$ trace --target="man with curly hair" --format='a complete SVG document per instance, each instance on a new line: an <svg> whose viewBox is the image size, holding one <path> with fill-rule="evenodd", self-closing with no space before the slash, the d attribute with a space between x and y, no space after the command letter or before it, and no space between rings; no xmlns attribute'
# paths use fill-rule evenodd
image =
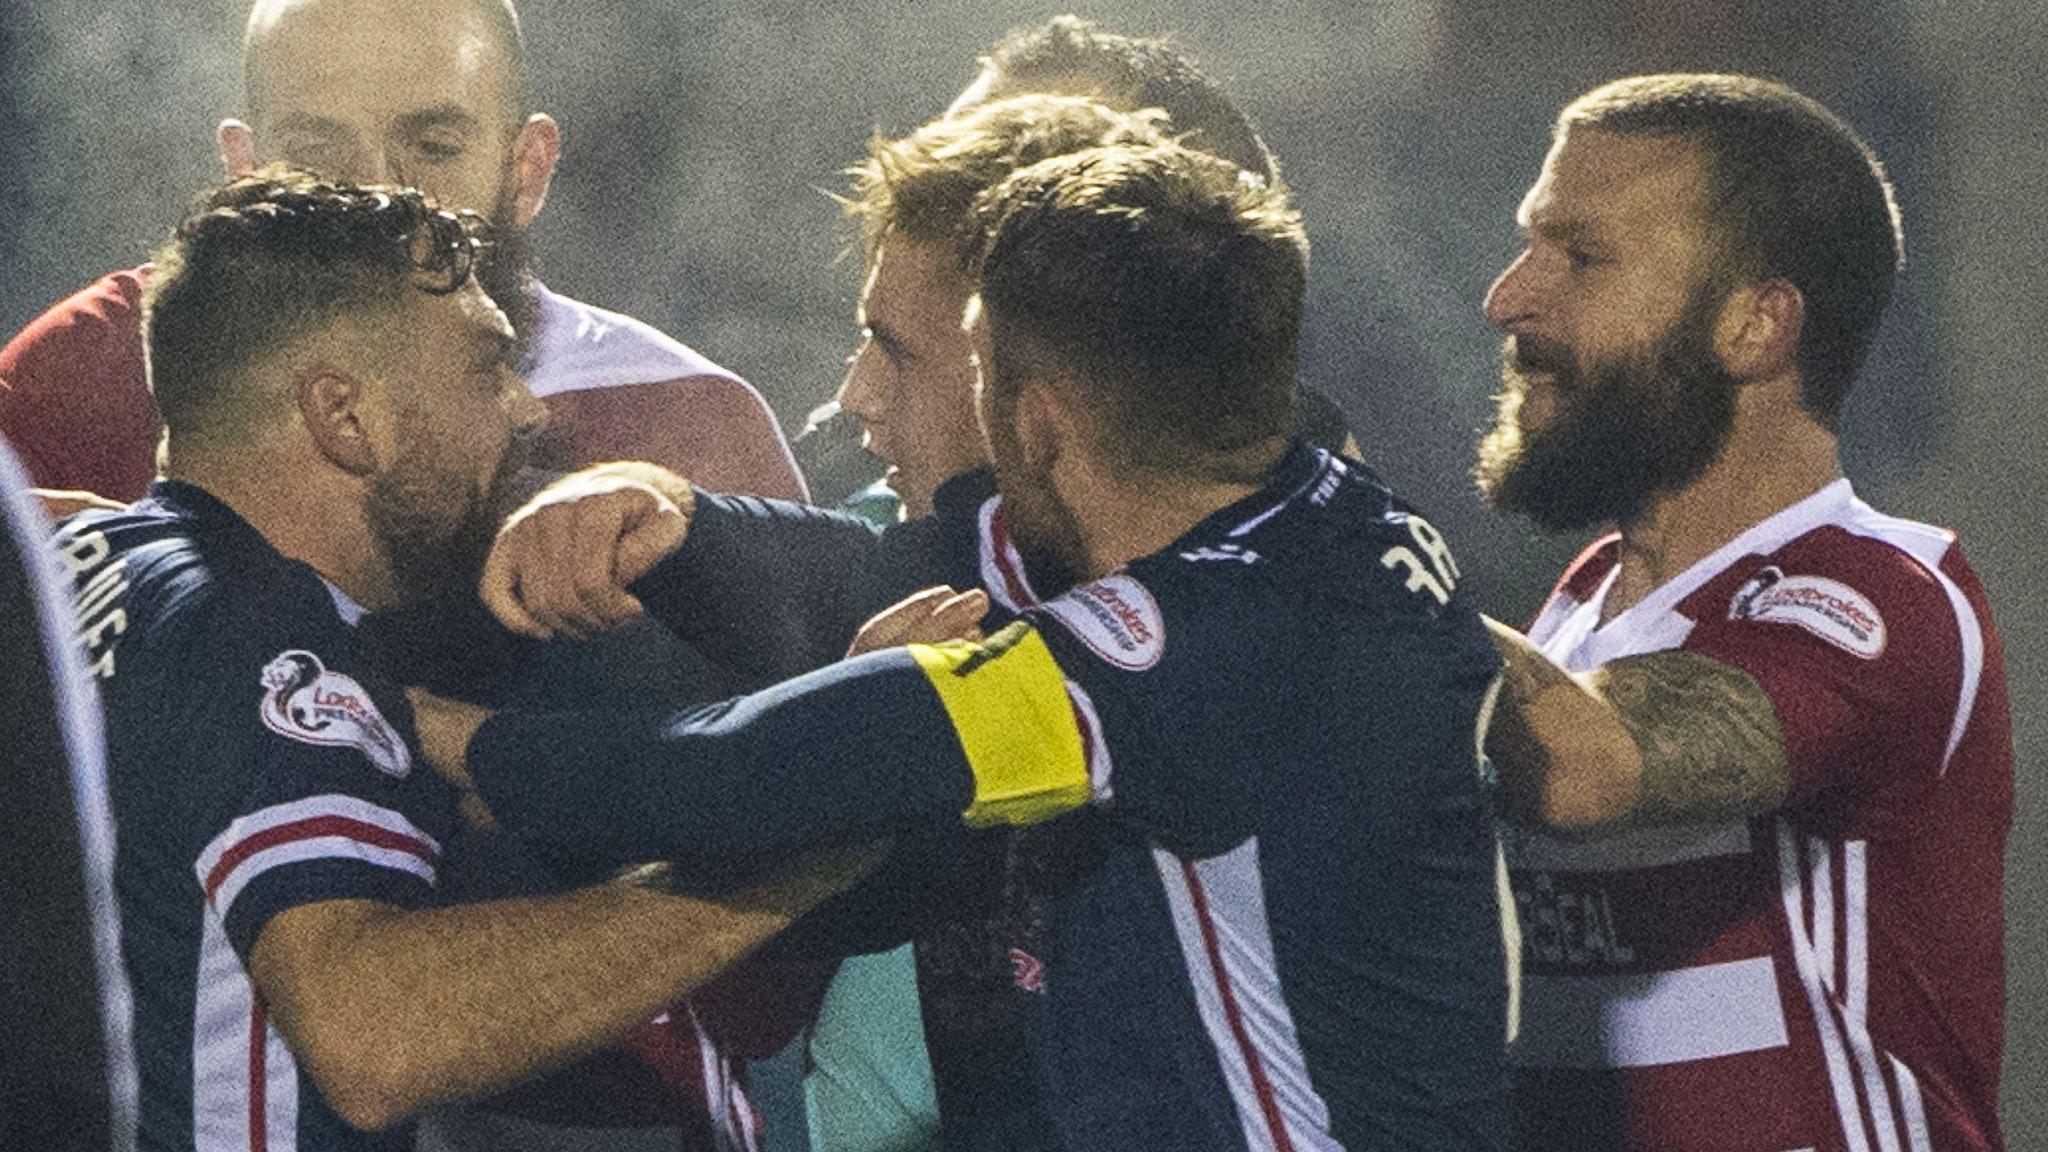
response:
<svg viewBox="0 0 2048 1152"><path fill-rule="evenodd" d="M843 880L832 870L724 901L685 899L644 886L604 885L561 894L451 905L437 891L457 822L457 797L418 765L406 701L366 657L356 620L433 594L455 573L475 572L509 477L545 415L512 368L517 346L509 321L475 279L476 226L411 190L326 184L302 173L267 169L208 196L160 251L146 301L156 392L167 430L163 478L132 508L73 516L59 536L88 663L105 699L126 955L135 980L143 1150L411 1148L411 1117L437 1105L488 1095L611 1045L742 956Z"/></svg>

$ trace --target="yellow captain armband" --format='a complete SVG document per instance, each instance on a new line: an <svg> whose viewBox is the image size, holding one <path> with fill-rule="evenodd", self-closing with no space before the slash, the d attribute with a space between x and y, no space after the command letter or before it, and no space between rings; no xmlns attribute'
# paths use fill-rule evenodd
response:
<svg viewBox="0 0 2048 1152"><path fill-rule="evenodd" d="M1018 620L981 643L955 641L939 645L908 645L908 650L936 691L964 750L975 784L974 799L962 815L968 827L1018 826L1042 822L1086 804L1091 791L1085 746L1063 676L1041 636L1026 623Z"/></svg>

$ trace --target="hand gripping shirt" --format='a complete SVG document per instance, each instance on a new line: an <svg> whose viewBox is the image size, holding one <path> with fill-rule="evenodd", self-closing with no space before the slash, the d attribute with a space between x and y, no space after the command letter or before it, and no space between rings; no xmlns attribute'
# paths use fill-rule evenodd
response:
<svg viewBox="0 0 2048 1152"><path fill-rule="evenodd" d="M988 899L957 899L960 856L934 852L924 871L883 869L895 904L919 906L924 928L956 921L1009 925L1015 936L976 945L997 949L1020 1016L1015 1045L980 1047L978 1060L1021 1068L1040 1130L992 1129L978 1141L938 1068L946 1146L1238 1152L1253 1149L1489 1149L1505 1147L1505 987L1491 808L1475 743L1499 663L1478 619L1455 590L1457 567L1441 537L1367 473L1310 448L1296 447L1263 491L1212 516L1165 550L1065 591L1012 545L1000 498L950 507L910 551L938 543L939 577L963 569L997 597L991 637L1034 636L1051 655L1088 754L1089 809L1022 832ZM879 697L848 691L841 718L798 733L743 784L675 755L690 719L645 728L610 717L498 716L471 746L471 769L501 820L520 834L628 858L668 856L687 874L731 853L730 828L781 828L794 810L817 838L868 838L891 824L905 788L904 735L973 760L995 729L1033 730L1033 702L1000 690L975 702L977 733L955 712L883 711ZM706 562L699 546L738 563L748 525L775 525L820 544L829 526L821 514L709 497L687 544L640 587L651 610L685 624L692 598L673 582ZM796 586L836 563L873 574L905 555L850 531L836 554L813 553ZM848 917L863 948L884 944L872 906ZM579 773L577 747L593 738L613 773ZM935 1066L966 1051L932 1037ZM828 739L836 755L825 762L803 746ZM803 605L755 624L788 627ZM847 663L918 659L898 652ZM979 657L958 664L972 682Z"/></svg>
<svg viewBox="0 0 2048 1152"><path fill-rule="evenodd" d="M350 624L356 609L308 567L282 557L226 505L195 486L159 481L148 499L122 512L91 512L66 521L57 542L71 573L84 653L104 700L113 810L121 844L116 869L125 953L135 994L135 1033L141 1076L141 1147L148 1152L363 1152L411 1147L409 1124L375 1135L352 1130L329 1107L273 1025L245 967L264 926L292 908L334 900L368 900L415 908L434 901L441 847L455 829L455 794L416 757L404 695L363 666Z"/></svg>
<svg viewBox="0 0 2048 1152"><path fill-rule="evenodd" d="M1774 705L1788 748L1792 793L1781 811L1760 819L1647 831L1573 843L1528 837L1510 851L1524 940L1523 1027L1514 1053L1517 1138L1530 1150L1684 1149L1688 1152L1988 1152L2002 1147L1996 1114L2004 996L2002 857L2014 807L2012 747L2000 644L1980 585L1948 531L1887 516L1860 502L1843 479L1767 519L1602 625L1599 617L1618 570L1618 541L1599 541L1566 575L1529 634L1553 659L1578 672L1621 657L1676 649L1697 653L1754 675Z"/></svg>

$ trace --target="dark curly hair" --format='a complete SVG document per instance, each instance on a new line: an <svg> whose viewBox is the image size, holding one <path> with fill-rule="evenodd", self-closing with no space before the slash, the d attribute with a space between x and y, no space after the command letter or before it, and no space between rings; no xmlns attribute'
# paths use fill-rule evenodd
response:
<svg viewBox="0 0 2048 1152"><path fill-rule="evenodd" d="M348 312L395 302L410 288L442 296L467 284L489 239L481 216L445 211L416 189L338 184L292 169L273 165L201 196L155 256L144 299L151 386L171 435L195 436L248 425L251 415L233 403L243 371L252 361Z"/></svg>

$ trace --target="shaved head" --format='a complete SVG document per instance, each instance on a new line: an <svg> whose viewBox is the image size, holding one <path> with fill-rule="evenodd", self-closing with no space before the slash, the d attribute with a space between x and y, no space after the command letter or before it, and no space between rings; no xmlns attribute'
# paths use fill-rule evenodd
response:
<svg viewBox="0 0 2048 1152"><path fill-rule="evenodd" d="M508 116L516 119L525 113L524 48L518 14L512 0L257 0L251 11L246 29L244 64L246 110L253 120L261 120L273 93L294 83L298 50L308 45L324 45L326 57L342 67L362 62L363 49L375 49L378 39L393 43L417 39L409 34L427 23L465 32L453 56L476 57L480 47L490 59L449 59L442 63L450 70L489 71L497 83Z"/></svg>
<svg viewBox="0 0 2048 1152"><path fill-rule="evenodd" d="M245 46L246 120L226 119L217 134L225 169L230 180L278 162L337 181L418 188L450 208L480 212L496 225L497 242L477 275L524 336L531 333L534 306L525 230L542 209L559 156L560 128L549 115L529 110L523 92L523 48L518 14L510 0L257 0L249 16Z"/></svg>

